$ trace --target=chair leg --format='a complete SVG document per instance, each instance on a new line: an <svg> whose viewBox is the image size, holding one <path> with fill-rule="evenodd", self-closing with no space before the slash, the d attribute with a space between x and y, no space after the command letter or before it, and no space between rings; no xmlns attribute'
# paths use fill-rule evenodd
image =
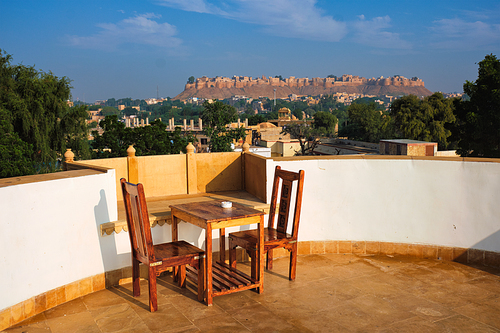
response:
<svg viewBox="0 0 500 333"><path fill-rule="evenodd" d="M156 271L153 267L149 267L149 277L148 275L149 281L148 280L149 288L149 301L150 311L153 312L157 311L157 296L156 275Z"/></svg>
<svg viewBox="0 0 500 333"><path fill-rule="evenodd" d="M233 245L230 238L229 243L229 264L232 268L236 269L236 246L233 247Z"/></svg>
<svg viewBox="0 0 500 333"><path fill-rule="evenodd" d="M297 243L294 243L292 247L289 251L290 251L290 259L289 276L289 280L294 281L296 277L296 273L297 253Z"/></svg>
<svg viewBox="0 0 500 333"><path fill-rule="evenodd" d="M184 288L186 287L186 265L181 265L180 267L179 265L178 279L178 283L179 287Z"/></svg>
<svg viewBox="0 0 500 333"><path fill-rule="evenodd" d="M133 296L136 297L140 296L140 271L139 262L136 258L132 258L132 272L133 292Z"/></svg>
<svg viewBox="0 0 500 333"><path fill-rule="evenodd" d="M202 256L200 256L198 267L198 299L201 303L202 302L204 301L205 287L205 258Z"/></svg>
<svg viewBox="0 0 500 333"><path fill-rule="evenodd" d="M273 264L273 250L271 249L267 252L266 269L268 270L272 270Z"/></svg>
<svg viewBox="0 0 500 333"><path fill-rule="evenodd" d="M251 258L251 278L255 280L258 280L257 273L257 251L256 250L248 251Z"/></svg>

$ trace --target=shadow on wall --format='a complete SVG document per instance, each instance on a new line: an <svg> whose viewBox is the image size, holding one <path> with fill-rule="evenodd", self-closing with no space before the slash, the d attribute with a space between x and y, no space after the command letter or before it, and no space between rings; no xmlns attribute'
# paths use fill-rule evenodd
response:
<svg viewBox="0 0 500 333"><path fill-rule="evenodd" d="M115 240L116 234L106 237L101 237L100 224L110 222L110 215L108 209L109 209L105 192L102 188L100 191L100 199L98 203L94 208L94 213L97 231L99 237L99 241L103 265L105 272L115 269L117 262L122 262L130 259L130 243L128 243L128 253L120 253Z"/></svg>
<svg viewBox="0 0 500 333"><path fill-rule="evenodd" d="M236 159L216 174L216 176L205 185L205 189L201 191L206 193L211 192L215 192L226 191L241 190L242 188L241 173L242 175L241 164L241 159Z"/></svg>

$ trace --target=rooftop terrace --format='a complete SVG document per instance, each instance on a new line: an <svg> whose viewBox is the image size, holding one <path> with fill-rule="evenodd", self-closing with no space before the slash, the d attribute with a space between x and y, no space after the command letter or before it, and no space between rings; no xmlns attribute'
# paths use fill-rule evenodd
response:
<svg viewBox="0 0 500 333"><path fill-rule="evenodd" d="M71 331L63 325L75 325L80 319L91 324L87 331L115 331L120 327L130 332L122 316L130 314L131 326L138 325L138 331L160 331L161 318L166 318L181 331L220 329L213 325L229 325L228 331L246 330L267 331L266 325L284 324L288 331L359 330L418 328L441 331L446 329L468 331L498 330L500 249L500 159L388 156L340 156L289 158L266 158L246 152L115 158L68 163L68 171L55 174L0 179L0 331L28 320L35 326L18 331L50 330L54 332ZM118 182L121 177L144 184L148 200L154 209L151 215L153 242L171 241L168 203L174 200L208 199L234 193L243 194L238 198L264 210L269 200L275 165L291 171L305 170L303 205L299 235L299 266L295 283L285 279L285 260L278 261L274 272L265 273L264 294L246 292L214 298L215 306L210 308L194 301L194 293L175 289L168 275L162 279L160 313L151 314L143 308L145 297L135 301L130 297L130 244L121 211ZM180 237L204 249L204 231L183 222L179 227ZM275 256L280 257L286 253L276 251ZM218 240L214 238L214 248L218 248ZM257 315L249 318L250 309Z"/></svg>

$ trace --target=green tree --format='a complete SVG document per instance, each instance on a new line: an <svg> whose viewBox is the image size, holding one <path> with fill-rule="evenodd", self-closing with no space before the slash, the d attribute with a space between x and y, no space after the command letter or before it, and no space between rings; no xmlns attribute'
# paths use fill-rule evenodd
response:
<svg viewBox="0 0 500 333"><path fill-rule="evenodd" d="M266 122L266 118L262 115L260 114L256 114L249 117L248 118L248 122L249 126L254 126L264 122Z"/></svg>
<svg viewBox="0 0 500 333"><path fill-rule="evenodd" d="M102 108L101 113L104 116L116 115L120 115L120 111L116 108L111 106L106 106Z"/></svg>
<svg viewBox="0 0 500 333"><path fill-rule="evenodd" d="M71 109L67 102L70 98L70 80L65 77L59 78L50 73L40 71L31 66L18 65L14 66L10 64L11 56L0 50L0 110L2 110L3 118L2 130L6 136L2 142L2 155L13 159L25 166L18 164L12 169L12 173L1 173L5 177L33 173L43 173L56 171L60 165L59 160L66 148L73 148L77 158L88 158L89 154L87 143L87 128L84 122L87 118L86 107L82 105Z"/></svg>
<svg viewBox="0 0 500 333"><path fill-rule="evenodd" d="M323 111L319 111L314 114L314 121L313 126L314 128L319 130L323 135L329 135L334 133L335 131L335 126L337 123L337 118L332 114L328 112Z"/></svg>
<svg viewBox="0 0 500 333"><path fill-rule="evenodd" d="M0 107L0 178L13 177L25 175L34 174L35 172L34 166L31 157L33 154L33 146L25 142L24 142L15 131L9 119L11 115L4 109Z"/></svg>
<svg viewBox="0 0 500 333"><path fill-rule="evenodd" d="M204 109L201 114L202 119L205 127L205 133L210 138L209 147L212 152L227 152L232 151L231 144L234 140L238 140L246 136L246 132L244 127L231 129L225 126L237 120L237 113L234 107L231 106L218 101L211 103L206 100L203 104Z"/></svg>
<svg viewBox="0 0 500 333"><path fill-rule="evenodd" d="M500 62L495 55L491 54L485 57L479 64L478 77L475 82L466 81L464 85L464 92L469 98L469 100L459 101L455 101L457 122L453 128L453 138L457 140L458 152L461 156L500 157Z"/></svg>
<svg viewBox="0 0 500 333"><path fill-rule="evenodd" d="M399 136L408 139L437 142L440 149L447 149L451 144L448 139L451 135L451 131L449 128L455 121L454 108L455 110L453 99L445 99L441 93L434 93L433 95L426 97L422 100L414 95L405 96L396 100L391 104L390 111L395 123L395 129Z"/></svg>
<svg viewBox="0 0 500 333"><path fill-rule="evenodd" d="M193 142L197 140L191 133L183 133L180 127L175 128L174 132L166 131L166 125L158 119L153 122L148 126L133 128L126 128L124 124L118 120L117 115L107 116L99 125L105 130L101 136L96 130L92 132L94 139L92 143L93 153L93 158L100 158L123 157L127 156L126 151L131 144L136 150L136 156L175 154L182 152L186 152L185 148L189 142Z"/></svg>
<svg viewBox="0 0 500 333"><path fill-rule="evenodd" d="M340 132L339 136L345 136L353 140L363 141L376 143L380 141L380 139L393 137L392 128L392 120L390 116L379 110L378 111L375 103L365 104L360 104L354 103L349 106L348 111L348 125L343 128Z"/></svg>
<svg viewBox="0 0 500 333"><path fill-rule="evenodd" d="M122 110L122 114L126 116L137 115L138 113L138 111L134 108L131 107L127 107ZM109 115L108 113L107 115Z"/></svg>
<svg viewBox="0 0 500 333"><path fill-rule="evenodd" d="M298 120L302 120L303 118L303 114L301 109L294 109L292 112L292 113Z"/></svg>
<svg viewBox="0 0 500 333"><path fill-rule="evenodd" d="M195 77L193 76L191 76L189 77L187 82L190 84L194 83L195 81Z"/></svg>

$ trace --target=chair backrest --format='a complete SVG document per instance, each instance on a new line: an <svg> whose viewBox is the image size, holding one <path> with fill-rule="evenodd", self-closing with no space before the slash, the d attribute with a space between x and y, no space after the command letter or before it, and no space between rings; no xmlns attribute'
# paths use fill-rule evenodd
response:
<svg viewBox="0 0 500 333"><path fill-rule="evenodd" d="M153 245L147 207L143 185L129 183L123 178L120 180L122 189L126 214L128 228L132 250L132 255L141 262L147 264L154 261Z"/></svg>
<svg viewBox="0 0 500 333"><path fill-rule="evenodd" d="M269 227L275 228L276 208L279 204L279 208L276 229L280 232L286 233L287 231L290 212L290 207L292 196L293 183L296 182L297 184L293 217L292 238L297 239L302 201L303 185L305 172L301 170L298 172L294 172L283 170L282 171L280 166L276 166L274 179L269 217ZM279 188L281 182L281 191L279 194ZM280 197L278 198L278 192Z"/></svg>

